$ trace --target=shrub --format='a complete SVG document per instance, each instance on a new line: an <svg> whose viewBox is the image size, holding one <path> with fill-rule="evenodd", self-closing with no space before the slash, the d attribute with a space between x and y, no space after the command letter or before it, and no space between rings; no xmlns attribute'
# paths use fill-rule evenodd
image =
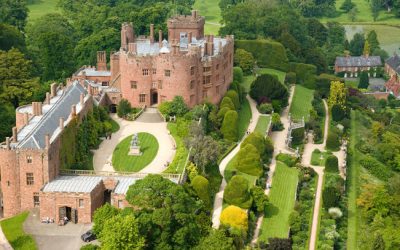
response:
<svg viewBox="0 0 400 250"><path fill-rule="evenodd" d="M260 113L265 114L271 114L273 110L272 104L266 103L262 103L261 105L260 103L258 110L259 108Z"/></svg>
<svg viewBox="0 0 400 250"><path fill-rule="evenodd" d="M230 181L227 185L224 192L224 196L223 198L228 204L237 206L242 208L249 209L252 203L252 199L248 191L248 187L249 185L247 179L241 176L237 175L232 177Z"/></svg>
<svg viewBox="0 0 400 250"><path fill-rule="evenodd" d="M113 206L108 203L106 203L106 204L99 208L94 212L93 219L93 231L97 236L101 236L100 235L103 230L104 225L107 220L119 214L119 210Z"/></svg>
<svg viewBox="0 0 400 250"><path fill-rule="evenodd" d="M334 81L342 81L342 79L337 77L333 75L325 74L320 74L320 75L316 77L316 92L318 92L322 98L327 98L329 95L331 82Z"/></svg>
<svg viewBox="0 0 400 250"><path fill-rule="evenodd" d="M253 199L253 205L258 213L264 213L267 205L268 203L268 196L267 196L262 188L258 186L255 186L250 189L250 192Z"/></svg>
<svg viewBox="0 0 400 250"><path fill-rule="evenodd" d="M198 175L192 180L191 184L193 188L196 192L198 196L204 203L207 208L208 208L212 205L211 204L210 187L209 182L206 178L200 175Z"/></svg>
<svg viewBox="0 0 400 250"><path fill-rule="evenodd" d="M265 140L265 156L270 157L268 158L272 157L272 155L274 151L274 145L272 139L270 137L266 137Z"/></svg>
<svg viewBox="0 0 400 250"><path fill-rule="evenodd" d="M384 181L386 181L393 176L393 174L390 169L390 168L386 166L374 158L374 157L368 155L359 160L360 165L367 169L371 174L380 179Z"/></svg>
<svg viewBox="0 0 400 250"><path fill-rule="evenodd" d="M268 74L264 74L257 77L255 81L251 85L250 92L250 96L259 103L260 103L263 98L267 98L271 100L280 100L284 107L287 105L288 95L288 91L287 87L282 84L275 75Z"/></svg>
<svg viewBox="0 0 400 250"><path fill-rule="evenodd" d="M362 71L360 74L359 82L358 87L360 89L367 89L369 85L369 79L368 72L366 71Z"/></svg>
<svg viewBox="0 0 400 250"><path fill-rule="evenodd" d="M225 108L227 108L231 110L236 110L235 106L231 98L230 98L226 96L222 99L222 100L220 104L220 109Z"/></svg>
<svg viewBox="0 0 400 250"><path fill-rule="evenodd" d="M284 163L289 167L293 167L295 166L297 162L297 158L288 154L283 153L279 153L276 157L276 160L279 161L280 161Z"/></svg>
<svg viewBox="0 0 400 250"><path fill-rule="evenodd" d="M340 149L340 145L341 145L339 140L339 136L336 132L332 131L329 131L326 143L326 148L329 150L334 151L338 151Z"/></svg>
<svg viewBox="0 0 400 250"><path fill-rule="evenodd" d="M233 110L230 110L226 112L221 128L221 132L224 138L225 139L234 142L238 140L238 114L237 112Z"/></svg>
<svg viewBox="0 0 400 250"><path fill-rule="evenodd" d="M283 100L272 100L272 105L274 112L275 112L279 114L281 113L283 104L282 101Z"/></svg>
<svg viewBox="0 0 400 250"><path fill-rule="evenodd" d="M128 100L122 98L117 107L117 113L118 117L123 118L127 116L132 110L131 104L130 104Z"/></svg>
<svg viewBox="0 0 400 250"><path fill-rule="evenodd" d="M337 157L333 155L329 155L326 160L325 163L325 170L328 172L337 173L338 171L338 159Z"/></svg>
<svg viewBox="0 0 400 250"><path fill-rule="evenodd" d="M296 84L296 73L294 72L288 72L286 75L285 79L285 83L290 84Z"/></svg>
<svg viewBox="0 0 400 250"><path fill-rule="evenodd" d="M337 207L339 203L340 199L340 193L336 188L332 186L327 186L329 187L325 187L323 191L323 205L326 210L327 210L332 207Z"/></svg>
<svg viewBox="0 0 400 250"><path fill-rule="evenodd" d="M285 47L280 43L274 41L266 40L238 40L234 42L236 48L240 48L252 53L260 67L271 68L277 69L282 71L287 72L288 66L288 60Z"/></svg>
<svg viewBox="0 0 400 250"><path fill-rule="evenodd" d="M233 67L233 81L235 81L241 83L243 80L243 72L242 68L238 67Z"/></svg>
<svg viewBox="0 0 400 250"><path fill-rule="evenodd" d="M239 96L237 92L233 90L230 90L226 92L225 97L229 97L233 103L235 107L236 110L239 110L240 108L240 103Z"/></svg>
<svg viewBox="0 0 400 250"><path fill-rule="evenodd" d="M341 209L336 207L332 207L330 208L329 208L328 212L330 216L334 219L338 219L338 218L342 217L343 214L341 210L339 210Z"/></svg>
<svg viewBox="0 0 400 250"><path fill-rule="evenodd" d="M243 73L248 74L250 74L254 66L254 62L255 62L253 55L249 52L243 49L236 49L234 57L234 61L235 65L239 66L243 71Z"/></svg>
<svg viewBox="0 0 400 250"><path fill-rule="evenodd" d="M276 113L272 114L271 122L272 130L273 131L279 131L283 130L283 125L281 121L280 116L278 113Z"/></svg>
<svg viewBox="0 0 400 250"><path fill-rule="evenodd" d="M303 143L304 138L305 128L303 127L301 128L299 128L292 130L291 137L292 135L292 145L298 145Z"/></svg>
<svg viewBox="0 0 400 250"><path fill-rule="evenodd" d="M337 122L338 122L344 119L346 115L345 111L343 109L340 105L336 104L332 106L331 111L332 115L332 119Z"/></svg>
<svg viewBox="0 0 400 250"><path fill-rule="evenodd" d="M290 63L290 71L296 73L296 77L297 83L299 83L303 85L308 88L315 89L315 83L317 70L316 66L310 64L296 63Z"/></svg>
<svg viewBox="0 0 400 250"><path fill-rule="evenodd" d="M190 181L194 181L193 180L198 174L198 170L196 166L193 162L189 162L189 163L186 168L188 175Z"/></svg>
<svg viewBox="0 0 400 250"><path fill-rule="evenodd" d="M96 250L101 248L97 245L91 244L86 244L88 245L84 245L79 249L82 250Z"/></svg>
<svg viewBox="0 0 400 250"><path fill-rule="evenodd" d="M158 110L165 116L170 114L171 104L171 102L167 101L163 101L165 102L160 103L158 107Z"/></svg>
<svg viewBox="0 0 400 250"><path fill-rule="evenodd" d="M264 155L265 151L265 139L263 135L258 132L253 132L248 135L240 145L241 149L245 147L246 145L250 144L254 146L258 151L260 155Z"/></svg>
<svg viewBox="0 0 400 250"><path fill-rule="evenodd" d="M169 115L175 115L179 117L181 117L186 114L189 110L182 96L175 96L171 102L170 113Z"/></svg>
<svg viewBox="0 0 400 250"><path fill-rule="evenodd" d="M259 176L258 177L262 175L262 168L260 155L256 147L249 143L239 150L238 155L237 153L235 168L240 171L247 174L255 176Z"/></svg>
<svg viewBox="0 0 400 250"><path fill-rule="evenodd" d="M235 229L239 230L243 232L247 232L248 226L248 217L246 212L242 209L236 206L231 205L226 208L222 211L220 219L222 224Z"/></svg>
<svg viewBox="0 0 400 250"><path fill-rule="evenodd" d="M217 117L222 120L225 116L225 114L230 110L228 107L224 107L220 109L217 114Z"/></svg>

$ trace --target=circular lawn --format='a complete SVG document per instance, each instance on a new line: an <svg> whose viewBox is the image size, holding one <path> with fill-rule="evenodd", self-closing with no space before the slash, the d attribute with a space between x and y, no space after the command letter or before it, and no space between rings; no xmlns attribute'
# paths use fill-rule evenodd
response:
<svg viewBox="0 0 400 250"><path fill-rule="evenodd" d="M137 172L141 170L146 166L151 163L157 154L159 147L157 139L152 135L148 133L142 132L138 134L139 143L142 154L139 156L128 155L132 138L133 135L128 136L119 143L114 150L112 158L112 165L116 171L128 171Z"/></svg>

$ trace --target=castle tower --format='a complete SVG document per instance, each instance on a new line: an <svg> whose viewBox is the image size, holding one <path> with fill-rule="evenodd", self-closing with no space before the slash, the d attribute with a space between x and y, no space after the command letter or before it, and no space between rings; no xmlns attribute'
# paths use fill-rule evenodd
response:
<svg viewBox="0 0 400 250"><path fill-rule="evenodd" d="M107 66L106 51L98 51L97 54L97 71L107 71Z"/></svg>
<svg viewBox="0 0 400 250"><path fill-rule="evenodd" d="M122 24L121 33L121 48L124 50L128 50L128 45L129 43L133 43L135 39L134 35L134 31L132 23L124 23Z"/></svg>
<svg viewBox="0 0 400 250"><path fill-rule="evenodd" d="M189 34L191 31L191 37L195 38L198 40L204 37L204 30L205 18L199 15L197 10L192 10L192 16L176 16L168 20L167 27L168 25L168 40L171 45L173 40L177 40L179 44L180 43L187 43Z"/></svg>

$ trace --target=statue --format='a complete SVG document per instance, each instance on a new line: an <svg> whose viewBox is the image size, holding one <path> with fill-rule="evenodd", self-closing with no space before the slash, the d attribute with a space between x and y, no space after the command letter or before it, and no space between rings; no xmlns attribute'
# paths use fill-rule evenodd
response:
<svg viewBox="0 0 400 250"><path fill-rule="evenodd" d="M140 152L140 147L139 143L138 134L136 133L134 133L132 137L130 148L129 155L133 155L137 156L142 154L141 150Z"/></svg>

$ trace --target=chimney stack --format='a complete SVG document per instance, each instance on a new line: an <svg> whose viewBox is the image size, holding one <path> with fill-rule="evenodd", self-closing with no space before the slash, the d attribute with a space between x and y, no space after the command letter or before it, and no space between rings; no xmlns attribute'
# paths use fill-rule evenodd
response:
<svg viewBox="0 0 400 250"><path fill-rule="evenodd" d="M9 151L10 147L10 138L8 137L6 137L6 147Z"/></svg>
<svg viewBox="0 0 400 250"><path fill-rule="evenodd" d="M12 140L13 142L17 142L17 127L13 127L12 130Z"/></svg>
<svg viewBox="0 0 400 250"><path fill-rule="evenodd" d="M154 24L150 24L150 42L151 44L154 43Z"/></svg>
<svg viewBox="0 0 400 250"><path fill-rule="evenodd" d="M37 102L36 106L37 104L37 115L42 115L43 113L43 107L42 102Z"/></svg>
<svg viewBox="0 0 400 250"><path fill-rule="evenodd" d="M192 18L193 20L197 19L197 10L192 10Z"/></svg>
<svg viewBox="0 0 400 250"><path fill-rule="evenodd" d="M50 138L49 134L46 134L45 137L45 145L46 149L49 149L50 147Z"/></svg>
<svg viewBox="0 0 400 250"><path fill-rule="evenodd" d="M137 52L137 44L135 43L129 43L128 46L128 51L134 54L138 53Z"/></svg>
<svg viewBox="0 0 400 250"><path fill-rule="evenodd" d="M159 33L159 46L161 49L162 45L162 31L160 28Z"/></svg>
<svg viewBox="0 0 400 250"><path fill-rule="evenodd" d="M71 114L72 116L76 116L76 105L72 105L71 108Z"/></svg>
<svg viewBox="0 0 400 250"><path fill-rule="evenodd" d="M83 107L84 103L84 95L82 92L80 95L80 103Z"/></svg>
<svg viewBox="0 0 400 250"><path fill-rule="evenodd" d="M48 104L50 104L50 98L51 100L50 93L48 92L46 92L46 99L45 103Z"/></svg>
<svg viewBox="0 0 400 250"><path fill-rule="evenodd" d="M59 120L59 126L60 130L63 130L64 128L64 117L60 117Z"/></svg>
<svg viewBox="0 0 400 250"><path fill-rule="evenodd" d="M192 32L188 32L188 44L191 44L192 42Z"/></svg>
<svg viewBox="0 0 400 250"><path fill-rule="evenodd" d="M52 83L51 86L51 98L55 97L57 95L56 91L57 93L57 84L56 83Z"/></svg>
<svg viewBox="0 0 400 250"><path fill-rule="evenodd" d="M24 113L24 118L23 116L24 120L24 125L27 125L29 122L29 117L28 113Z"/></svg>

